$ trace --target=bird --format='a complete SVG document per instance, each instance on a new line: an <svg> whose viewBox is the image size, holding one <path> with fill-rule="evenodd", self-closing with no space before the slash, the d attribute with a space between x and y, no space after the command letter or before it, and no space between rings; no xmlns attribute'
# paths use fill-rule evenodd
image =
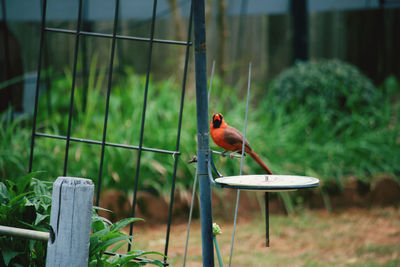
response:
<svg viewBox="0 0 400 267"><path fill-rule="evenodd" d="M243 135L239 131L233 127L229 126L225 121L223 116L221 113L217 113L212 116L212 119L210 125L210 133L213 140L215 144L226 150L222 153L229 151L238 152L242 152L243 139ZM245 152L251 156L264 171L268 174L272 174L272 172L264 163L250 146L249 142L245 139Z"/></svg>

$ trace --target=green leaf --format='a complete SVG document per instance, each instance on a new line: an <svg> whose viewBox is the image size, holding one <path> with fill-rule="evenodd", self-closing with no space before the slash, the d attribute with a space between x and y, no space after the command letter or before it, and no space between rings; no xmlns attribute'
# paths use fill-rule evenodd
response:
<svg viewBox="0 0 400 267"><path fill-rule="evenodd" d="M50 218L50 215L48 214L44 214L36 213L36 218L34 224L36 225L40 224L40 223L48 218Z"/></svg>
<svg viewBox="0 0 400 267"><path fill-rule="evenodd" d="M127 243L122 242L120 243L119 243L112 247L113 248L109 251L115 253L117 251L123 246Z"/></svg>
<svg viewBox="0 0 400 267"><path fill-rule="evenodd" d="M97 267L98 266L97 263L98 263L97 259L94 259L89 261L88 267Z"/></svg>
<svg viewBox="0 0 400 267"><path fill-rule="evenodd" d="M112 256L109 260L106 261L109 263L113 265L114 266L118 265L116 264L121 264L121 257L118 255L114 255L116 256Z"/></svg>
<svg viewBox="0 0 400 267"><path fill-rule="evenodd" d="M131 261L131 262L124 263L122 266L125 267L133 267L142 266L142 264L139 264L141 263Z"/></svg>
<svg viewBox="0 0 400 267"><path fill-rule="evenodd" d="M126 254L122 256L122 264L126 264L132 260L136 260L140 262L138 263L143 263L147 264L148 263L158 266L164 266L162 262L158 260L149 259L145 258L138 258L144 255L150 255L148 254L158 255L164 257L164 254L154 251L145 251L137 250L135 251L130 251Z"/></svg>
<svg viewBox="0 0 400 267"><path fill-rule="evenodd" d="M94 212L92 215L92 221L101 221L108 224L108 225L112 225L112 222L105 218L98 215L96 215L98 214Z"/></svg>
<svg viewBox="0 0 400 267"><path fill-rule="evenodd" d="M166 256L162 253L155 251L148 251L136 250L132 250L128 252L127 255L133 254L134 255L137 257L144 255L151 254L159 255L160 256L164 257Z"/></svg>
<svg viewBox="0 0 400 267"><path fill-rule="evenodd" d="M93 233L99 232L99 231L104 229L108 226L103 223L103 222L99 220L94 220L96 221L92 221L92 227Z"/></svg>
<svg viewBox="0 0 400 267"><path fill-rule="evenodd" d="M15 206L17 204L21 204L20 200L26 196L34 192L31 191L29 192L22 193L16 196L11 199L9 205L11 206ZM25 201L23 204L25 205Z"/></svg>
<svg viewBox="0 0 400 267"><path fill-rule="evenodd" d="M37 231L48 232L48 229L44 227L36 226L38 225L33 225L21 220L19 220L17 221L23 225L27 226L29 228ZM49 225L47 224L46 224L47 226Z"/></svg>
<svg viewBox="0 0 400 267"><path fill-rule="evenodd" d="M11 260L16 257L20 254L23 254L20 252L12 251L7 249L3 249L2 253L5 265L8 266Z"/></svg>
<svg viewBox="0 0 400 267"><path fill-rule="evenodd" d="M91 249L90 254L95 254L101 252L99 251L104 251L110 246L113 244L117 243L123 240L129 241L130 236L123 235L125 236L121 236L114 238L110 239L106 241L102 242L98 245L95 247L89 249Z"/></svg>
<svg viewBox="0 0 400 267"><path fill-rule="evenodd" d="M143 219L139 218L126 218L117 222L110 227L110 231L118 231L125 227L127 225L133 222L139 221L143 221Z"/></svg>
<svg viewBox="0 0 400 267"><path fill-rule="evenodd" d="M96 206L91 207L95 210L99 210L106 211L112 213L113 213L111 210Z"/></svg>
<svg viewBox="0 0 400 267"><path fill-rule="evenodd" d="M9 200L10 198L10 194L9 196L8 190L5 184L1 182L0 183L0 204L4 206L5 200Z"/></svg>
<svg viewBox="0 0 400 267"><path fill-rule="evenodd" d="M105 228L99 231L95 232L94 231L92 235L95 236L101 237L104 238L107 236L109 236L111 232L110 231L108 225L105 225Z"/></svg>

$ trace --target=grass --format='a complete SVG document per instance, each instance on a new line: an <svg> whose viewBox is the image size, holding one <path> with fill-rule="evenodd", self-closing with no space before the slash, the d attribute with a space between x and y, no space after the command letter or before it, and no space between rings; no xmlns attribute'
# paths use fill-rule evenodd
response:
<svg viewBox="0 0 400 267"><path fill-rule="evenodd" d="M249 112L247 138L254 149L275 173L315 176L322 180L323 188L333 185L340 188L345 177L354 176L370 184L375 174L388 173L398 177L400 156L399 127L400 104L395 98L399 96L400 88L398 81L392 78L386 81L387 94L382 96L382 107L371 109L365 117L358 113L347 117L335 123L318 118L324 115L309 107L298 107L295 113L287 113L285 107L275 99L271 90L264 94L262 87L254 88ZM127 70L128 76L113 80L106 141L134 145L138 145L143 104L145 77L136 74L131 70ZM172 78L159 82L150 80L143 145L147 147L175 150L181 91L179 82ZM84 104L82 96L82 80L77 80L73 112L71 133L73 137L101 140L104 122L107 76L106 68L99 68L96 57L91 61L91 70L88 79L88 103ZM31 119L8 121L3 115L0 132L0 179L19 175L27 171L30 148ZM69 96L73 76L67 71L65 77L52 83L50 103L53 108L51 114L47 110L45 94L40 99L37 131L49 134L67 135ZM185 101L181 139L177 181L177 190L185 190L192 185L194 167L186 163L196 152L196 109L192 85L188 87L188 91ZM105 151L103 174L103 188L115 188L130 193L133 189L138 151L107 147ZM162 195L168 195L172 184L173 156L143 151L141 162L139 188ZM209 113L221 112L229 124L243 131L245 106L241 89L224 86L217 77L214 81ZM71 142L67 175L91 178L96 184L99 174L101 146ZM49 177L61 176L64 162L65 141L36 137L35 142L35 153L33 169L46 171ZM224 175L238 174L240 164L238 160L219 158L215 161ZM263 171L250 159L246 159L243 173L259 173ZM287 207L295 205L298 198L288 197L285 202ZM219 149L209 140L213 149Z"/></svg>
<svg viewBox="0 0 400 267"><path fill-rule="evenodd" d="M295 216L288 216L272 214L270 218L270 232L271 248L265 248L264 231L264 222L262 216L254 214L253 219L244 219L239 217L239 221L235 241L232 265L241 267L250 266L397 266L400 251L399 236L400 210L392 208L381 208L369 210L355 209L334 213L327 213L323 211L307 211ZM171 235L169 251L169 262L174 266L182 266L187 225L173 225ZM202 266L202 259L200 225L200 221L195 221L191 229L189 245L187 266ZM164 245L165 226L137 229L137 233L141 240L146 240L139 245L144 249L149 247L162 250ZM218 236L218 241L224 262L224 264L228 264L232 230L232 221L227 221L223 218L213 218L222 227L222 234ZM382 209L390 216L382 217Z"/></svg>

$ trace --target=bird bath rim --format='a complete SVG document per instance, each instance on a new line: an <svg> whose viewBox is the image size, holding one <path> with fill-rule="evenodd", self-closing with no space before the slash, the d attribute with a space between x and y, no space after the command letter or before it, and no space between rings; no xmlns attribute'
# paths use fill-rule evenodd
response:
<svg viewBox="0 0 400 267"><path fill-rule="evenodd" d="M217 178L215 180L216 183L224 187L234 188L238 189L249 190L259 190L275 192L280 191L292 191L300 189L311 188L316 188L319 184L319 179L312 177L307 176L287 175L277 175L257 174L255 175L247 175L229 176Z"/></svg>

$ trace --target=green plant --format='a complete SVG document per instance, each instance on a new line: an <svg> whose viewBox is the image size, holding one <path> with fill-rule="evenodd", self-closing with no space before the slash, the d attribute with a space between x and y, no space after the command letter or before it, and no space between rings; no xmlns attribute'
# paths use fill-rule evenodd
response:
<svg viewBox="0 0 400 267"><path fill-rule="evenodd" d="M23 119L17 119L12 121L4 116L0 115L0 182L7 177L17 177L24 173L28 163L28 155L29 139L30 135L28 130L23 127L24 121Z"/></svg>
<svg viewBox="0 0 400 267"><path fill-rule="evenodd" d="M0 183L0 225L10 226L22 228L28 228L40 231L47 231L49 228L51 204L51 183L43 181L33 178L43 174L39 172L35 172L15 179L8 179ZM92 218L92 233L90 237L89 266L142 266L148 264L159 266L163 266L161 261L154 259L146 258L147 255L158 255L163 256L163 254L153 251L147 251L133 250L123 255L115 256L111 256L103 253L107 250L110 252L115 252L123 246L131 242L132 237L120 232L122 228L133 222L143 220L136 218L127 218L113 224L105 218L97 215L94 207ZM0 266L44 266L45 264L47 243L42 241L30 240L5 236L0 236Z"/></svg>
<svg viewBox="0 0 400 267"><path fill-rule="evenodd" d="M40 173L30 173L28 175L11 180L6 180L4 183L0 181L0 225L2 225L46 231L49 225L49 218L51 203L50 188L50 184L39 180L35 178ZM41 241L20 239L6 236L0 236L0 265L5 266L45 266L45 256L47 244Z"/></svg>
<svg viewBox="0 0 400 267"><path fill-rule="evenodd" d="M358 68L348 63L336 59L334 60L326 60L303 62L299 62L294 65L283 72L275 79L272 88L275 96L280 104L284 105L288 112L297 112L300 106L314 112L320 112L320 116L315 117L315 122L322 120L334 123L347 116L358 115L369 115L371 110L380 106L380 94L373 84L371 80L361 73Z"/></svg>
<svg viewBox="0 0 400 267"><path fill-rule="evenodd" d="M161 261L147 258L145 256L150 254L164 256L160 253L155 251L150 251L132 250L123 255L110 256L109 254L105 254L106 251L113 253L117 251L120 248L128 243L131 244L131 239L135 236L130 236L120 232L121 229L131 223L142 220L138 218L127 218L113 224L105 218L97 215L94 209L92 219L92 229L93 233L91 234L90 241L89 266L142 266L148 264L159 266L164 266ZM110 246L114 246L111 249Z"/></svg>
<svg viewBox="0 0 400 267"><path fill-rule="evenodd" d="M213 241L215 248L218 260L219 266L222 267L223 267L223 263L220 251L217 240L216 236L221 234L222 233L221 229L219 225L215 223L213 223L212 227L213 237Z"/></svg>
<svg viewBox="0 0 400 267"><path fill-rule="evenodd" d="M348 64L335 61L324 67L324 63L300 63L287 74L283 74L274 82L271 90L265 92L263 87L252 86L247 135L251 145L274 173L305 175L321 178L321 187L333 185L339 189L347 176L354 176L369 184L377 173L399 174L400 146L399 142L400 86L395 77L389 77L384 84L385 90L375 88L365 76ZM127 76L114 81L111 93L106 142L139 145L139 140L145 81L145 77L127 69ZM173 78L162 81L150 80L143 143L145 147L175 150L179 109L176 104L180 99L180 84ZM78 78L73 111L72 137L101 140L104 121L106 90L104 83L106 79L105 70L93 59L89 76L88 101L85 110L82 98L82 87ZM28 165L31 129L29 120L8 121L2 118L0 134L0 179L25 172ZM137 151L106 146L104 162L102 190L106 188L116 188L128 194L132 194L136 170ZM192 88L188 87L184 108L176 189L182 191L192 186L195 167L185 163L196 153L196 105ZM50 134L66 135L69 105L69 96L72 76L66 71L66 77L52 82L52 114L47 112L45 99L40 98L37 131ZM170 195L174 158L170 155L142 151L138 189L161 195ZM243 91L223 84L221 80L215 76L209 106L210 115L215 112L222 112L228 123L242 131L246 105L243 99ZM99 145L71 142L67 175L92 178L97 186L101 149ZM64 164L65 141L40 137L36 137L33 170L47 170L49 177L57 177ZM239 171L239 160L214 156L217 167L225 175L236 175ZM261 173L260 168L247 156L244 167L244 173ZM288 207L297 205L291 198L292 192L283 197ZM302 98L296 96L297 83L301 89ZM365 94L357 95L362 85L366 87ZM345 99L343 109L336 110L340 105L340 99ZM319 81L311 88L307 88L315 80ZM210 148L218 150L211 140Z"/></svg>

